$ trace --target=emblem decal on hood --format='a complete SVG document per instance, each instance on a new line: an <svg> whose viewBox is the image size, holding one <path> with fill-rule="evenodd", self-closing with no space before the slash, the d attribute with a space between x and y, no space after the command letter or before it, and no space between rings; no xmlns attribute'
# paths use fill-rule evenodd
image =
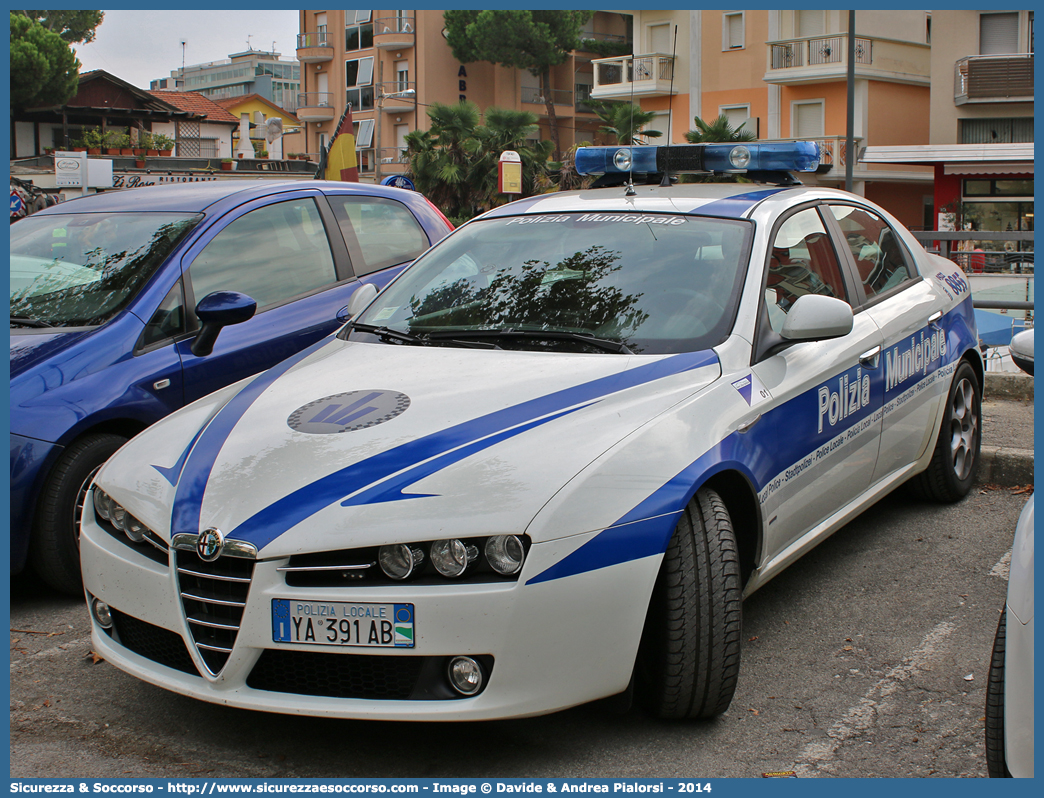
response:
<svg viewBox="0 0 1044 798"><path fill-rule="evenodd" d="M309 403L295 410L287 420L288 425L296 431L309 434L331 434L364 429L389 421L404 412L409 406L411 401L409 397L399 392L383 390L353 391L329 396Z"/></svg>

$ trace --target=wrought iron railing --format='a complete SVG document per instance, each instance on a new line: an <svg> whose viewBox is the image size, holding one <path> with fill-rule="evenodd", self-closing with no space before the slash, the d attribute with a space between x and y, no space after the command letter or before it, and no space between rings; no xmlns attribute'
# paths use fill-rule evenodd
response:
<svg viewBox="0 0 1044 798"><path fill-rule="evenodd" d="M847 62L847 35L824 37L814 37L774 43L770 43L770 69L775 70L829 64L841 64ZM867 65L872 63L873 41L868 38L855 37L855 63Z"/></svg>

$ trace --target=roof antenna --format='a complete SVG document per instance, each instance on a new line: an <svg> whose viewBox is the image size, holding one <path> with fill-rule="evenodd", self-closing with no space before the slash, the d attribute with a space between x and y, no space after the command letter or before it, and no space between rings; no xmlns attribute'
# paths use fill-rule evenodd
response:
<svg viewBox="0 0 1044 798"><path fill-rule="evenodd" d="M678 25L674 26L674 39L672 55L672 63L670 89L669 97L667 143L665 154L664 172L660 184L661 187L670 187L670 151L672 123L673 89L674 74L676 66L677 38Z"/></svg>
<svg viewBox="0 0 1044 798"><path fill-rule="evenodd" d="M625 189L625 196L636 196L633 184L633 151L635 139L635 132L633 128L633 114L634 108L633 99L635 75L635 70L634 55L632 52L631 63L631 75L630 106L629 110L630 114L629 133L630 142L629 146L631 150L630 154L628 172L628 180Z"/></svg>

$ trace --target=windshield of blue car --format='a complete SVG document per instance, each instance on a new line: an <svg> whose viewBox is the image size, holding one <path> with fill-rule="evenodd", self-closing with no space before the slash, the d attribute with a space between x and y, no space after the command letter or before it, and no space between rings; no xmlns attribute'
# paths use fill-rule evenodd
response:
<svg viewBox="0 0 1044 798"><path fill-rule="evenodd" d="M104 323L127 305L185 236L203 217L197 214L153 213L82 213L78 214L46 214L30 216L10 226L10 300L12 325L63 327L90 326Z"/></svg>
<svg viewBox="0 0 1044 798"><path fill-rule="evenodd" d="M471 222L425 254L383 293L344 331L354 339L429 345L473 345L476 340L500 348L657 354L702 350L722 342L730 331L749 256L752 228L750 222L683 215L609 212L509 216ZM585 335L598 340L599 345L585 346ZM614 350L608 342L623 344Z"/></svg>

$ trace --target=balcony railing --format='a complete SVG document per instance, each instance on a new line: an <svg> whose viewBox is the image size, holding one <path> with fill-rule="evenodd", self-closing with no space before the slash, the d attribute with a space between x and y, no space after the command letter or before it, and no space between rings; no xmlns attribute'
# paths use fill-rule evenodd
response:
<svg viewBox="0 0 1044 798"><path fill-rule="evenodd" d="M1030 53L975 56L963 57L955 63L954 82L954 96L955 104L1007 101L1033 101L1034 83L1034 55Z"/></svg>
<svg viewBox="0 0 1044 798"><path fill-rule="evenodd" d="M544 105L546 104L545 94L541 89L529 87L522 87L521 92L521 101L524 103L530 103ZM573 103L573 93L568 90L562 90L554 89L550 91L553 105L571 106Z"/></svg>
<svg viewBox="0 0 1044 798"><path fill-rule="evenodd" d="M297 37L297 59L303 63L319 63L331 60L334 52L333 43L326 31L300 33Z"/></svg>
<svg viewBox="0 0 1044 798"><path fill-rule="evenodd" d="M657 53L593 60L594 72L594 85L592 92L592 99L619 99L633 92L636 95L664 95L670 93L674 66L674 56Z"/></svg>
<svg viewBox="0 0 1044 798"><path fill-rule="evenodd" d="M327 31L311 32L301 33L297 35L297 49L319 47L332 47L332 42L329 40Z"/></svg>
<svg viewBox="0 0 1044 798"><path fill-rule="evenodd" d="M409 164L408 152L406 147L383 147L379 149L380 162L383 171L388 172L399 172L403 171L405 166Z"/></svg>
<svg viewBox="0 0 1044 798"><path fill-rule="evenodd" d="M376 48L388 50L409 48L413 46L416 36L416 18L404 16L379 17L373 21L373 41Z"/></svg>
<svg viewBox="0 0 1044 798"><path fill-rule="evenodd" d="M847 35L820 37L772 43L770 45L770 69L774 70L831 64L840 64L847 63ZM867 65L872 64L872 39L855 37L855 63Z"/></svg>
<svg viewBox="0 0 1044 798"><path fill-rule="evenodd" d="M416 32L415 19L412 17L383 17L374 20L374 34L377 35L401 33L406 34L412 34Z"/></svg>
<svg viewBox="0 0 1044 798"><path fill-rule="evenodd" d="M334 104L334 94L328 92L298 93L296 114L300 120L309 122L333 120L335 111Z"/></svg>
<svg viewBox="0 0 1044 798"><path fill-rule="evenodd" d="M377 84L377 94L376 99L377 105L387 112L392 113L401 113L413 110L415 106L417 83L412 81L392 81ZM403 93L411 90L415 92L410 96L389 96Z"/></svg>

